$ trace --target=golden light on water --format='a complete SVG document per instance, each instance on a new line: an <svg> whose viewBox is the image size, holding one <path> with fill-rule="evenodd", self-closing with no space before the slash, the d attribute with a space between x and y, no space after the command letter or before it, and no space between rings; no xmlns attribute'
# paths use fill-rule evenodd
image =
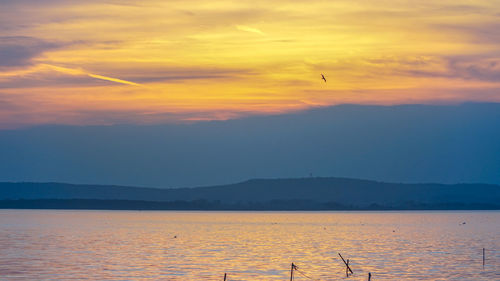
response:
<svg viewBox="0 0 500 281"><path fill-rule="evenodd" d="M296 281L309 280L300 273L305 273L314 280L345 280L345 267L339 258L338 253L349 259L354 274L346 280L366 281L368 272L373 275L373 280L495 280L500 268L497 233L500 218L497 211L452 212L260 212L91 211L59 210L0 210L4 224L0 224L3 257L8 257L0 266L3 277L19 280L49 279L136 280L223 280L225 271L231 281L270 280L289 280L290 265L293 261L301 271L296 273ZM482 268L481 251L485 246L488 254L486 266ZM468 221L464 226L458 224L463 221Z"/></svg>
<svg viewBox="0 0 500 281"><path fill-rule="evenodd" d="M0 68L1 127L43 123L108 124L119 122L148 123L170 121L231 118L243 115L287 112L311 107L348 103L373 104L436 103L453 103L467 101L500 101L500 39L497 34L500 20L500 6L497 1L376 1L226 1L148 1L5 1L1 10L0 48L6 49ZM325 74L328 83L321 81L321 73Z"/></svg>

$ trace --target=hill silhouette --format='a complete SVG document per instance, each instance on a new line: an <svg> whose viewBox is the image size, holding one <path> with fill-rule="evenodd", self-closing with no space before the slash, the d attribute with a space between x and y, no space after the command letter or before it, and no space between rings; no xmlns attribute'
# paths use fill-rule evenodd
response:
<svg viewBox="0 0 500 281"><path fill-rule="evenodd" d="M415 184L389 183L365 180L342 178L300 178L296 179L254 179L234 184L202 187L166 189L119 186L93 185L80 185L60 183L12 183L6 182L0 183L0 200L25 200L46 200L122 200L124 205L128 201L159 202L188 202L177 209L295 209L291 205L302 205L302 209L374 209L409 208L413 207L423 209L462 209L473 208L500 209L500 186L485 184ZM174 205L170 206L152 203L158 209L176 209ZM66 202L67 208L72 206ZM282 206L276 208L272 206Z"/></svg>

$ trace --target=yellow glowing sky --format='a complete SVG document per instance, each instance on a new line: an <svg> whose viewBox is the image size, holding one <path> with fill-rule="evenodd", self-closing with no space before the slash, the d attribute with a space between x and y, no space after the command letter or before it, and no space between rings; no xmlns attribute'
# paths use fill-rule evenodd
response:
<svg viewBox="0 0 500 281"><path fill-rule="evenodd" d="M226 119L244 115L278 113L340 103L380 104L429 103L454 103L468 101L500 101L500 1L304 1L286 0L264 1L117 1L7 0L0 3L0 128L53 123L78 124L151 123L189 120ZM327 84L321 80L321 73L326 74Z"/></svg>

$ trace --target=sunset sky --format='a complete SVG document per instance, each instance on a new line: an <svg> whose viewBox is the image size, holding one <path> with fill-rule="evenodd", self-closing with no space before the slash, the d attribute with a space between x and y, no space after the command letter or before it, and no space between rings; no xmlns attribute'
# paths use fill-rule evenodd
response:
<svg viewBox="0 0 500 281"><path fill-rule="evenodd" d="M124 1L0 0L0 128L14 128L43 124L101 125L123 123L141 124L234 118L247 115L284 113L313 107L347 103L362 104L453 104L466 101L500 102L500 1L301 1L287 0L265 1ZM321 72L326 76L327 84L321 80Z"/></svg>

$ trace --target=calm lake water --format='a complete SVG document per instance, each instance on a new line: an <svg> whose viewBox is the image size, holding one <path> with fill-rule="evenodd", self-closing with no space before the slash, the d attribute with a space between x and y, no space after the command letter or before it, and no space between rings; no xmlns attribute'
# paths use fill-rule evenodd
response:
<svg viewBox="0 0 500 281"><path fill-rule="evenodd" d="M500 211L444 212L243 212L93 211L17 210L0 210L0 280L223 280L224 271L228 273L228 280L289 280L291 261L299 267L295 280L308 280L302 273L315 280L345 280L345 268L337 253L349 258L354 274L346 280L367 280L368 271L372 273L372 280L500 280ZM486 266L482 264L482 247L486 248Z"/></svg>

